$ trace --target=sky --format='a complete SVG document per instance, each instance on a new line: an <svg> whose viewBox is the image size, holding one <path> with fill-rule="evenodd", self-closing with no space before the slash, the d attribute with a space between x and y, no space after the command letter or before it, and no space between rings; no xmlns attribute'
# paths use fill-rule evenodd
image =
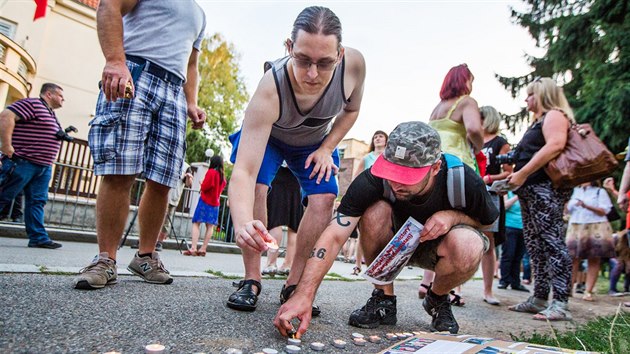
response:
<svg viewBox="0 0 630 354"><path fill-rule="evenodd" d="M514 100L495 78L495 74L506 76L524 75L531 71L525 61L525 54L542 55L525 29L515 24L510 17L510 6L523 9L523 1L483 1L471 0L449 1L325 1L314 2L294 1L227 1L197 0L205 12L207 21L206 32L210 35L218 32L232 45L239 56L239 64L250 98L263 74L263 62L286 56L283 43L290 35L294 19L306 6L319 5L329 7L340 19L343 31L342 45L360 50L365 59L367 70L363 100L358 120L346 136L369 142L374 131L379 130L390 132L399 123L413 120L428 121L430 114L439 101L439 91L444 77L450 68L466 62L475 76L471 95L481 105L492 105L503 113L514 114L524 107L524 92Z"/></svg>

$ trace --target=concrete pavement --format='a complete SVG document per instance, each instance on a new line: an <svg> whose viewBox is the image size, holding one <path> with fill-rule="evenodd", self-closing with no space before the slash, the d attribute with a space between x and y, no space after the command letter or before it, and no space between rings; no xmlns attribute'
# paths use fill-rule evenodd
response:
<svg viewBox="0 0 630 354"><path fill-rule="evenodd" d="M208 253L206 257L184 257L175 250L166 250L160 253L165 265L176 278L172 285L150 285L133 276L125 276L125 267L135 251L125 246L119 253L120 283L97 291L81 291L73 289L74 273L88 264L97 251L95 244L64 241L62 249L54 250L26 248L26 238L0 238L0 303L4 304L0 322L0 353L102 353L114 350L125 353L142 353L145 345L152 343L165 344L168 353L223 353L228 348L237 348L247 353L259 351L264 348L284 349L287 340L280 336L271 323L278 309L278 295L283 283L282 279L265 279L257 310L252 313L233 311L225 306L226 299L233 290L231 279L209 275L208 270L226 275L242 276L243 272L240 254ZM349 313L365 304L373 287L365 281L330 281L322 283L316 301L322 308L322 315L314 320L303 340L303 352L311 352L307 345L314 340L327 343L326 353L376 353L392 343L370 344L365 347L348 346L345 350L334 349L328 344L334 339L345 339L348 343L353 332L384 337L387 332L428 330L430 318L422 309L417 296L418 280L399 280L395 282L398 299L398 322L396 326L384 326L371 330L363 330L346 325ZM467 303L465 307L454 307L453 311L461 327L460 332L505 339L525 333L568 330L597 316L614 314L621 299L600 295L594 304L572 298L570 307L575 321L548 324L532 320L530 315L507 311L506 307L526 299L529 294L508 290L495 290L495 294L502 302L501 306L491 306L482 302L482 281L474 280L464 284L463 293ZM336 262L330 271L351 279L352 264ZM402 279L414 278L420 273L420 269L404 269Z"/></svg>

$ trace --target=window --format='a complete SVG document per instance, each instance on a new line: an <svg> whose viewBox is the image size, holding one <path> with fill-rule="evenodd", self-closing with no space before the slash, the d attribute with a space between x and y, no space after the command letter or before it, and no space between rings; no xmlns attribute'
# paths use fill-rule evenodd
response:
<svg viewBox="0 0 630 354"><path fill-rule="evenodd" d="M343 148L339 148L338 151L339 157L340 159L344 159L345 153L345 149Z"/></svg>
<svg viewBox="0 0 630 354"><path fill-rule="evenodd" d="M17 24L9 21L3 18L0 18L0 33L4 34L4 35L13 40L15 35Z"/></svg>
<svg viewBox="0 0 630 354"><path fill-rule="evenodd" d="M18 66L17 72L22 78L26 79L27 77L27 67L23 60L20 60L20 62Z"/></svg>
<svg viewBox="0 0 630 354"><path fill-rule="evenodd" d="M4 63L5 61L5 49L6 49L4 45L0 44L0 62Z"/></svg>

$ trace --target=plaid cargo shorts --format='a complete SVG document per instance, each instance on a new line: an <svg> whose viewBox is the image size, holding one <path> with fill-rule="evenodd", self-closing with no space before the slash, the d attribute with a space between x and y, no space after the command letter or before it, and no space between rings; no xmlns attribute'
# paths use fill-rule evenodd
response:
<svg viewBox="0 0 630 354"><path fill-rule="evenodd" d="M114 102L108 102L101 90L98 99L95 118L91 122L88 140L94 162L95 175L134 175L144 172L145 178L170 187L176 187L181 174L181 168L185 154L185 136L187 116L187 107L182 85L173 84L158 78L144 70L135 82L135 97L131 99L119 99ZM130 72L137 64L127 61Z"/></svg>

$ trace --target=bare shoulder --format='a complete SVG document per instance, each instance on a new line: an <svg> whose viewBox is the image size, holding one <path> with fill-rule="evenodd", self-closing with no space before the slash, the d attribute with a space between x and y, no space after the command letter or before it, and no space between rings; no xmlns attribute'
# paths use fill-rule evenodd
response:
<svg viewBox="0 0 630 354"><path fill-rule="evenodd" d="M348 47L344 47L345 52L344 53L346 64L346 70L349 74L358 78L365 76L365 72L366 68L365 60L361 52L353 48Z"/></svg>
<svg viewBox="0 0 630 354"><path fill-rule="evenodd" d="M268 70L263 76L258 85L245 111L245 121L253 120L262 123L266 122L270 124L276 121L279 116L279 97L277 91L276 85L272 70Z"/></svg>
<svg viewBox="0 0 630 354"><path fill-rule="evenodd" d="M478 104L476 100L470 96L466 96L461 100L460 105L462 108L471 106L478 107Z"/></svg>

